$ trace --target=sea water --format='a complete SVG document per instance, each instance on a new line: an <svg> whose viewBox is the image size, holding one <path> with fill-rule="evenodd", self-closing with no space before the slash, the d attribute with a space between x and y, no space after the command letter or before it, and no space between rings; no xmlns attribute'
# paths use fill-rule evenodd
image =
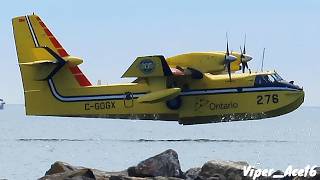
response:
<svg viewBox="0 0 320 180"><path fill-rule="evenodd" d="M319 107L301 107L293 112L283 116L256 121L246 121L184 126L174 122L107 119L50 117L25 116L24 105L7 105L4 110L0 110L0 179L24 180L41 178L55 161L63 161L75 165L89 167L109 171L120 171L138 163L142 160L162 152L169 148L178 151L181 166L183 171L193 167L200 167L207 161L216 159L221 160L246 161L253 166L262 168L285 169L290 165L297 168L302 168L308 165L320 165L320 130Z"/></svg>

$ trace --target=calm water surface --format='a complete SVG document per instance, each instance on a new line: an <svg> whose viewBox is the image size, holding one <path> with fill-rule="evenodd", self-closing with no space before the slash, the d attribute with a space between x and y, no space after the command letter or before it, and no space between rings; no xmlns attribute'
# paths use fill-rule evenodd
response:
<svg viewBox="0 0 320 180"><path fill-rule="evenodd" d="M4 178L12 180L36 179L44 175L45 171L49 169L51 164L58 160L67 162L76 165L84 166L111 171L119 171L136 164L140 161L170 148L178 152L181 165L184 171L191 167L197 167L209 160L215 159L240 161L246 161L257 167L280 169L285 169L289 164L295 167L304 167L308 165L320 165L320 131L320 108L314 107L302 107L294 112L280 117L267 119L259 121L249 121L225 123L185 126L180 125L176 122L165 122L130 120L75 118L39 117L25 116L24 105L7 105L4 110L0 111L0 179Z"/></svg>

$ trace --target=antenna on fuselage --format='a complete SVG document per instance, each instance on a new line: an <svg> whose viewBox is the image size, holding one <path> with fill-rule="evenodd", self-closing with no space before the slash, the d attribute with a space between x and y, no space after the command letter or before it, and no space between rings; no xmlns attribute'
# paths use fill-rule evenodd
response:
<svg viewBox="0 0 320 180"><path fill-rule="evenodd" d="M261 72L263 72L264 61L265 55L265 47L263 50L262 60L261 67Z"/></svg>

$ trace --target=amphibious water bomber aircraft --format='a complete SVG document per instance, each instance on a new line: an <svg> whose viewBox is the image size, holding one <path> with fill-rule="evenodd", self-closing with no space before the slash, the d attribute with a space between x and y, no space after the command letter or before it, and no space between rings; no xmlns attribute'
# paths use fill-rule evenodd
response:
<svg viewBox="0 0 320 180"><path fill-rule="evenodd" d="M82 72L79 67L83 60L68 53L57 40L45 24L38 16L34 14L13 18L13 29L19 64L21 72L24 90L26 115L52 116L87 117L133 119L177 121L182 124L194 124L259 119L273 117L288 113L299 107L304 102L304 91L292 82L284 81L275 71L257 72L244 72L252 58L246 54L245 45L242 52L229 52L228 41L226 52L199 52L183 54L167 58L160 55L138 57L122 76L123 78L132 77L136 78L132 83L108 85L93 85ZM242 70L243 73L235 73Z"/></svg>

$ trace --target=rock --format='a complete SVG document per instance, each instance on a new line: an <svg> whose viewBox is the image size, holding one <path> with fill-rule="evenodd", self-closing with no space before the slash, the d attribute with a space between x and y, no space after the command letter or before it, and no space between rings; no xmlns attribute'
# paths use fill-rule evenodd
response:
<svg viewBox="0 0 320 180"><path fill-rule="evenodd" d="M119 175L114 175L110 176L108 180L148 180L150 179L136 177L132 177Z"/></svg>
<svg viewBox="0 0 320 180"><path fill-rule="evenodd" d="M91 169L79 166L73 166L67 163L58 161L53 164L52 164L50 169L46 172L44 177L40 178L40 180L61 180L65 179L72 180L90 180L94 179L101 180L106 180L110 178L112 176L116 176L123 177L127 176L127 172L126 171L116 172L107 172L95 169Z"/></svg>
<svg viewBox="0 0 320 180"><path fill-rule="evenodd" d="M49 175L47 175L39 179L40 180L96 180L96 178L93 172L89 169L76 169L78 170L64 172L62 173L57 173Z"/></svg>
<svg viewBox="0 0 320 180"><path fill-rule="evenodd" d="M256 179L259 180L291 180L294 178L286 176L285 177L281 177L277 178L272 176L276 175L284 175L284 172L280 170L277 170L271 174L271 176L261 176Z"/></svg>
<svg viewBox="0 0 320 180"><path fill-rule="evenodd" d="M173 150L169 149L157 155L147 159L139 163L136 167L132 167L128 169L128 172L129 176L144 177L155 177L159 176L168 177L182 177L183 174L181 170L179 161L178 156L178 154Z"/></svg>
<svg viewBox="0 0 320 180"><path fill-rule="evenodd" d="M128 176L135 177L133 176L137 176L136 171L136 167L134 166L132 166L127 169Z"/></svg>
<svg viewBox="0 0 320 180"><path fill-rule="evenodd" d="M67 172L74 171L78 169L83 169L83 167L79 167L71 166L70 164L63 162L58 161L51 165L51 168L47 171L46 171L45 175L50 175L54 174Z"/></svg>
<svg viewBox="0 0 320 180"><path fill-rule="evenodd" d="M276 170L278 171L273 172L271 176L272 177L267 177L271 180L279 180L286 179L287 180L292 179L292 177L288 177L278 178L273 178L274 175L284 175L284 172L280 170Z"/></svg>
<svg viewBox="0 0 320 180"><path fill-rule="evenodd" d="M199 174L198 179L213 179L222 180L226 179L231 180L241 180L252 179L249 177L247 177L243 175L243 167L249 165L248 163L244 162L223 161L222 161L215 160L207 162L203 165Z"/></svg>
<svg viewBox="0 0 320 180"><path fill-rule="evenodd" d="M193 180L197 178L201 170L201 168L197 167L199 168L192 168L186 171L184 175L185 179L188 180Z"/></svg>
<svg viewBox="0 0 320 180"><path fill-rule="evenodd" d="M174 150L169 149L164 152L140 162L137 166L129 167L127 170L118 172L109 172L78 166L73 166L67 163L58 161L51 165L51 168L46 172L44 177L43 177L38 180L248 180L253 178L244 176L243 169L245 166L249 166L249 164L245 162L222 161L216 160L209 161L200 168L192 168L183 173L181 170L178 155ZM283 178L277 178L283 180L320 180L320 166L314 169L317 174L313 177L291 177L287 176ZM285 174L281 170L277 170L270 176L265 177L261 176L255 179L260 180L274 180L273 175L281 175Z"/></svg>
<svg viewBox="0 0 320 180"><path fill-rule="evenodd" d="M121 176L112 176L108 179L111 180L184 180L180 178L170 177L163 177L159 176L155 177L147 177L143 178L141 177L137 177Z"/></svg>
<svg viewBox="0 0 320 180"><path fill-rule="evenodd" d="M158 176L151 179L154 180L183 180L185 179L173 177L166 177Z"/></svg>

